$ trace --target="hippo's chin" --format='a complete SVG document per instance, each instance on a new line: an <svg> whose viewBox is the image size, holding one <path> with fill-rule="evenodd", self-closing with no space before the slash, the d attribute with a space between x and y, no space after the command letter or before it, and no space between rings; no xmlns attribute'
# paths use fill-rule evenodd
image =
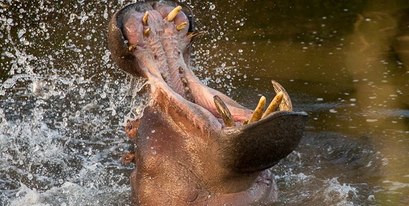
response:
<svg viewBox="0 0 409 206"><path fill-rule="evenodd" d="M264 114L262 108L266 99L262 99L254 112L244 107L225 95L204 85L194 74L190 68L190 44L194 36L192 15L189 9L172 1L149 1L128 5L114 15L109 25L109 45L113 58L120 68L133 75L148 78L150 100L141 119L130 122L126 133L133 139L137 149L131 156L137 167L131 178L135 201L142 205L204 205L208 204L215 205L226 203L236 205L262 204L273 202L276 198L276 191L271 173L266 169L271 167L294 150L302 137L307 115L303 112L292 112L292 105L288 95L280 85L273 81L274 89L277 95Z"/></svg>

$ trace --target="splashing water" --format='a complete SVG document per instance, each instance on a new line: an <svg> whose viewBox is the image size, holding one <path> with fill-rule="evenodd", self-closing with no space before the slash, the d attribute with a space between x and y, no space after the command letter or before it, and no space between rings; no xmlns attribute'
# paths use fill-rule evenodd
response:
<svg viewBox="0 0 409 206"><path fill-rule="evenodd" d="M110 205L114 204L129 205L130 188L128 179L130 168L121 165L118 160L121 154L128 146L122 129L124 118L135 104L131 104L133 98L129 94L130 80L117 70L109 59L109 53L104 40L108 13L113 13L125 3L114 4L103 1L97 5L87 4L82 1L61 5L48 4L41 1L33 1L28 3L5 2L0 11L2 48L1 67L7 69L8 73L0 87L0 205Z"/></svg>
<svg viewBox="0 0 409 206"><path fill-rule="evenodd" d="M129 2L122 1L115 3L104 1L97 3L89 3L79 0L75 2L55 4L40 1L32 1L23 3L10 1L1 3L0 14L1 27L0 34L1 59L0 66L7 70L0 87L0 205L130 205L130 196L129 175L132 168L121 165L118 161L122 153L128 150L129 144L126 139L122 128L126 120L140 115L146 98L135 94L144 85L143 80L132 80L119 71L110 59L106 44L106 26L110 16L116 11ZM212 3L206 4L202 12L215 7ZM214 31L226 29L219 26L216 30L212 28L212 35L206 38L214 38ZM197 57L198 64L204 61ZM203 51L197 51L201 57ZM225 71L219 70L220 76ZM216 46L216 40L211 44Z"/></svg>

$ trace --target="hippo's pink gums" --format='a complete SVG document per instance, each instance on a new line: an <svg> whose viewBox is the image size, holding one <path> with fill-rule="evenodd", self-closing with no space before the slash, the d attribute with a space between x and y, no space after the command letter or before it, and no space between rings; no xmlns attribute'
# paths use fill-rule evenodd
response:
<svg viewBox="0 0 409 206"><path fill-rule="evenodd" d="M190 68L190 44L194 35L190 9L171 1L147 1L128 5L114 15L109 25L109 45L112 57L121 69L135 76L144 76L148 82L147 91L150 95L150 100L141 118L130 123L126 130L128 136L133 137L136 150L127 156L129 161L134 161L137 167L131 175L132 193L134 204L141 205L264 205L274 202L278 196L272 174L267 170L294 150L302 137L307 115L302 112L292 112L291 102L287 94L279 84L273 82L274 89L278 94L269 111L262 115L263 99L255 112L242 106L227 96L203 84L194 74Z"/></svg>

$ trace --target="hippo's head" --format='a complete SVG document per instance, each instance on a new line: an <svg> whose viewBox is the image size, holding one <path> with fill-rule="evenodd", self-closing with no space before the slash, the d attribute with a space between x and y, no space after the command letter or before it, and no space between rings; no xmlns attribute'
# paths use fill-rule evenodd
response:
<svg viewBox="0 0 409 206"><path fill-rule="evenodd" d="M134 201L141 205L217 205L228 204L234 205L267 204L276 200L276 189L272 175L268 169L284 158L296 148L302 136L307 116L304 112L293 112L291 102L285 90L277 83L273 81L274 90L278 94L264 114L262 108L266 99L262 99L255 111L245 108L227 96L203 84L194 74L190 68L190 47L192 39L196 34L193 30L192 12L187 7L172 1L149 1L135 3L127 6L115 14L109 24L109 47L113 58L120 68L133 75L147 78L147 91L151 96L141 118L130 123L125 130L135 143L135 150L130 157L136 164L136 168L131 177Z"/></svg>

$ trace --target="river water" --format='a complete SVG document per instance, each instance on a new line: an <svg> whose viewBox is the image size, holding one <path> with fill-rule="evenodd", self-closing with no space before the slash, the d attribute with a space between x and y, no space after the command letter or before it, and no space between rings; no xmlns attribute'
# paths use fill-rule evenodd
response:
<svg viewBox="0 0 409 206"><path fill-rule="evenodd" d="M272 99L273 91L270 80L275 79L285 87L292 98L296 110L306 111L310 115L305 135L297 150L273 168L280 192L278 205L409 205L409 5L406 1L356 0L351 2L318 0L304 1L221 1L189 1L196 15L197 28L204 33L195 44L195 72L205 83L226 93L248 107L254 107L260 94ZM0 0L0 83L0 205L129 205L130 187L128 177L134 166L124 166L119 161L122 154L131 148L123 130L123 123L126 116L137 114L143 106L144 99L133 95L132 89L142 84L144 80L135 80L120 71L110 59L106 41L106 25L111 15L130 1L109 1L89 2L81 0L65 1L23 1Z"/></svg>

